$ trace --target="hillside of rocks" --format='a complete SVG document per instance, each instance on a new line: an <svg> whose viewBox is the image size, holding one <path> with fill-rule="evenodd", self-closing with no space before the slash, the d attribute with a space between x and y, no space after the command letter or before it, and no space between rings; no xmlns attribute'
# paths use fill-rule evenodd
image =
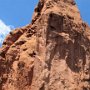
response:
<svg viewBox="0 0 90 90"><path fill-rule="evenodd" d="M3 43L2 48L0 48L0 90L90 90L90 30L89 26L85 23L83 22L78 9L74 0L39 0L38 4L35 9L33 15L31 24L29 24L23 27L13 30L6 38Z"/></svg>

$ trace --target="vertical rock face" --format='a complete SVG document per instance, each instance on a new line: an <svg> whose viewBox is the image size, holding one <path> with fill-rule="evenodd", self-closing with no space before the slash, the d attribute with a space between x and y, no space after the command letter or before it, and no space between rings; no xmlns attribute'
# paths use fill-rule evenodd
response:
<svg viewBox="0 0 90 90"><path fill-rule="evenodd" d="M0 50L0 90L90 90L90 29L82 20L80 16L79 12L75 3L74 0L40 0L36 8L32 19L32 23L31 24L21 28L15 30L10 33L6 38L1 49Z"/></svg>

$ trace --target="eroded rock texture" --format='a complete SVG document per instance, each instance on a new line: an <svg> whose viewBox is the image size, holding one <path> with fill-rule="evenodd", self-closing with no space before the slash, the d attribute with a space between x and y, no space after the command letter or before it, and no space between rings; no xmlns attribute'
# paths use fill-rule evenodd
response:
<svg viewBox="0 0 90 90"><path fill-rule="evenodd" d="M0 90L90 90L90 29L87 24L84 23L81 18L79 12L75 3L73 0L40 0L36 8L32 19L32 23L24 27L15 30L11 32L10 33L6 38L1 49L0 50Z"/></svg>

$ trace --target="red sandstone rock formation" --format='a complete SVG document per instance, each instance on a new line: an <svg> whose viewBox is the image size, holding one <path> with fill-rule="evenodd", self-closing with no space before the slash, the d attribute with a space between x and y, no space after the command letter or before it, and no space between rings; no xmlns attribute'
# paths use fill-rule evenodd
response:
<svg viewBox="0 0 90 90"><path fill-rule="evenodd" d="M0 90L90 90L90 29L82 20L80 16L79 12L75 3L73 0L40 0L36 8L32 19L32 23L22 28L17 29L11 32L10 33L6 38L1 49L0 50Z"/></svg>

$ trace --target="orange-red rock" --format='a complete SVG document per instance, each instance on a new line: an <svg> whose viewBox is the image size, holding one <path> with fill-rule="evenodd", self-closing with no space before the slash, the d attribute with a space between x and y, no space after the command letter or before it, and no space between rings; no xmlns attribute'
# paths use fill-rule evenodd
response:
<svg viewBox="0 0 90 90"><path fill-rule="evenodd" d="M87 24L84 23L81 18L79 12L75 3L74 0L40 0L36 8L35 9L31 24L21 28L19 28L13 31L8 35L3 43L3 45L1 49L0 47L0 90L90 90L90 29Z"/></svg>

